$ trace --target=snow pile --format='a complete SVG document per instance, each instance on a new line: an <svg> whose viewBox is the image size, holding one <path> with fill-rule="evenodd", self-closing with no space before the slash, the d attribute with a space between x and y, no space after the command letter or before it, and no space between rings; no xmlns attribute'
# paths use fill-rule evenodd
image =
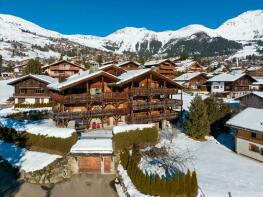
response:
<svg viewBox="0 0 263 197"><path fill-rule="evenodd" d="M6 102L6 101L9 97L13 95L14 91L14 87L6 84L8 83L13 79L8 79L10 80L0 80L0 104Z"/></svg>
<svg viewBox="0 0 263 197"><path fill-rule="evenodd" d="M191 154L192 160L187 163L187 167L197 172L199 185L205 195L209 197L227 197L230 191L232 196L245 197L251 196L256 197L261 197L263 192L263 167L262 163L256 161L237 154L233 152L229 149L222 145L212 137L206 137L207 141L202 142L191 139L182 133L178 133L176 138L171 141L164 139L156 146L163 146L167 147L168 152L174 151L182 155ZM149 164L148 165L144 164L144 169L148 171L149 170L153 172L162 172L157 165Z"/></svg>
<svg viewBox="0 0 263 197"><path fill-rule="evenodd" d="M113 129L113 134L118 134L118 133L131 131L139 129L139 130L143 130L145 128L151 128L155 126L152 124L131 124L129 125L125 125L115 126Z"/></svg>
<svg viewBox="0 0 263 197"><path fill-rule="evenodd" d="M70 137L75 131L75 129L67 128L57 128L54 124L52 120L45 120L30 122L26 121L22 122L18 121L8 118L0 118L0 126L17 129L15 130L19 132L25 131L29 133L37 135L41 135L49 137L66 138Z"/></svg>
<svg viewBox="0 0 263 197"><path fill-rule="evenodd" d="M39 170L43 168L51 163L58 158L62 157L61 156L38 152L33 151L29 151L23 148L18 147L13 144L0 141L0 154L3 159L7 161L12 165L17 167L24 171L29 172Z"/></svg>

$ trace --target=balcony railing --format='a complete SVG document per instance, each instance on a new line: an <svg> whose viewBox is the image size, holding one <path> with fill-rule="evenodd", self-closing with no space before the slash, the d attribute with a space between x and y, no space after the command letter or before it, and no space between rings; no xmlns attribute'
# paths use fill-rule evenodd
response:
<svg viewBox="0 0 263 197"><path fill-rule="evenodd" d="M182 101L180 100L171 99L166 101L161 101L145 102L133 102L132 105L132 109L135 110L153 109L156 109L170 107L175 107L180 106L182 105Z"/></svg>
<svg viewBox="0 0 263 197"><path fill-rule="evenodd" d="M91 95L87 93L79 94L65 95L52 94L52 99L58 102L66 104L70 104L85 103L89 101L94 101L92 102L99 101L97 102L106 101L115 101L124 100L128 99L128 95L125 93L106 92L101 94L95 95Z"/></svg>
<svg viewBox="0 0 263 197"><path fill-rule="evenodd" d="M129 91L130 95L138 96L142 96L157 95L166 95L177 94L178 92L178 90L174 88L131 88L130 93Z"/></svg>
<svg viewBox="0 0 263 197"><path fill-rule="evenodd" d="M129 116L127 117L127 121L130 123L144 123L157 122L163 120L170 120L178 117L178 112L172 112L168 113L164 113L153 115L137 115Z"/></svg>
<svg viewBox="0 0 263 197"><path fill-rule="evenodd" d="M122 108L124 109L110 109L94 110L82 112L53 112L52 114L52 118L55 120L71 120L80 119L93 118L97 118L105 116L123 115L127 115L129 112L130 111L126 108Z"/></svg>

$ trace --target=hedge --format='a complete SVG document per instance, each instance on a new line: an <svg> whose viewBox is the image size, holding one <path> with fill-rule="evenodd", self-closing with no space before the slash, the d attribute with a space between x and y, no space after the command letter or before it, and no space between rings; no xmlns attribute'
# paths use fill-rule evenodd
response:
<svg viewBox="0 0 263 197"><path fill-rule="evenodd" d="M16 132L16 130L12 128L1 127L0 130L0 140L15 144L16 145L23 148L28 148L26 149L31 150L42 151L57 154L66 155L70 150L72 146L76 143L77 139L77 134L73 133L70 137L66 138L49 137L41 135L37 135L26 132Z"/></svg>
<svg viewBox="0 0 263 197"><path fill-rule="evenodd" d="M116 150L123 150L124 148L128 148L132 146L133 145L152 144L153 144L157 143L158 137L158 131L156 127L151 127L153 128L145 128L142 130L136 129L138 130L131 130L133 131L119 133L114 135L112 139L113 139L114 145Z"/></svg>
<svg viewBox="0 0 263 197"><path fill-rule="evenodd" d="M140 192L147 195L156 196L180 197L184 196L185 197L196 197L198 193L198 189L197 176L195 171L192 173L188 170L186 174L179 171L176 172L174 177L167 178L163 177L160 178L158 175L151 175L144 173L138 166L138 164L141 159L140 153L134 149L131 157L130 155L129 150L125 149L121 152L120 157L121 163L124 168L135 186Z"/></svg>
<svg viewBox="0 0 263 197"><path fill-rule="evenodd" d="M15 104L15 108L41 108L48 107L52 107L55 105L52 103L37 103L33 104Z"/></svg>

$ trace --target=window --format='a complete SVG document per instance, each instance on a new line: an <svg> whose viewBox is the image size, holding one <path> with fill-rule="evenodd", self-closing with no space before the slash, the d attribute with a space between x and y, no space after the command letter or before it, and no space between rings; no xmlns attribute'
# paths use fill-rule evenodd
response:
<svg viewBox="0 0 263 197"><path fill-rule="evenodd" d="M259 147L253 144L249 144L249 149L250 151L259 153Z"/></svg>
<svg viewBox="0 0 263 197"><path fill-rule="evenodd" d="M22 94L26 94L27 93L27 89L20 89L20 93Z"/></svg>
<svg viewBox="0 0 263 197"><path fill-rule="evenodd" d="M251 138L256 138L256 133L251 133Z"/></svg>
<svg viewBox="0 0 263 197"><path fill-rule="evenodd" d="M44 93L44 90L42 89L37 89L36 88L35 93L40 94Z"/></svg>
<svg viewBox="0 0 263 197"><path fill-rule="evenodd" d="M215 85L217 86L213 86L214 89L219 89L219 86Z"/></svg>
<svg viewBox="0 0 263 197"><path fill-rule="evenodd" d="M18 98L18 103L24 103L25 102L25 98Z"/></svg>

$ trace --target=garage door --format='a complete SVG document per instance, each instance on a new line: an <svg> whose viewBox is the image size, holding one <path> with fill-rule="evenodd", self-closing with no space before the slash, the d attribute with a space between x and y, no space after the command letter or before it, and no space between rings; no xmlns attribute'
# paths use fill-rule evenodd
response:
<svg viewBox="0 0 263 197"><path fill-rule="evenodd" d="M79 170L80 172L95 173L101 173L101 159L100 157L92 156L86 156L88 157L82 156L84 157L79 157L78 160L79 166Z"/></svg>

